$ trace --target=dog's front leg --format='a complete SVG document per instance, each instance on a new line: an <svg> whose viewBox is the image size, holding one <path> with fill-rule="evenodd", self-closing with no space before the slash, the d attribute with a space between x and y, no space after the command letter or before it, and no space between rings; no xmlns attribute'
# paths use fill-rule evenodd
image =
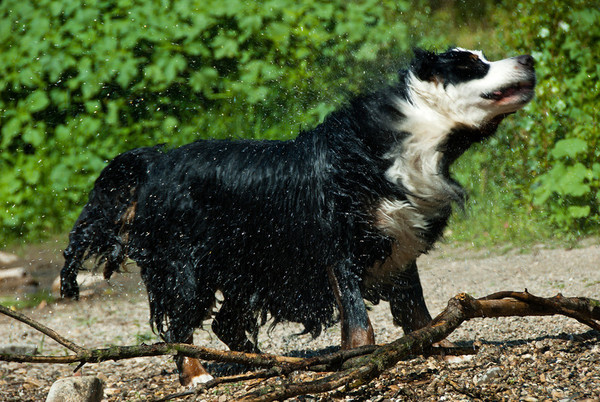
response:
<svg viewBox="0 0 600 402"><path fill-rule="evenodd" d="M405 271L401 272L395 279L389 295L385 298L389 301L392 315L394 319L394 323L401 326L404 332L408 333L421 328L425 326L431 322L432 318L428 310L423 296L423 292L416 263L412 262Z"/></svg>
<svg viewBox="0 0 600 402"><path fill-rule="evenodd" d="M334 292L340 313L341 327L341 349L349 349L361 346L375 344L374 334L361 293L360 288L359 277L352 272L352 261L346 260L328 269L330 284Z"/></svg>

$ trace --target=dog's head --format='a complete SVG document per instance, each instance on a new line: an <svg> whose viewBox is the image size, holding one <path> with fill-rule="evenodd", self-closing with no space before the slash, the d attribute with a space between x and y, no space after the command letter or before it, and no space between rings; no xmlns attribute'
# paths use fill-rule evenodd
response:
<svg viewBox="0 0 600 402"><path fill-rule="evenodd" d="M492 62L487 60L481 52L458 48L454 48L442 53L435 53L419 49L415 50L415 58L411 66L408 77L408 83L410 90L410 100L415 106L430 109L459 125L476 128L481 127L492 121L499 121L503 117L520 109L533 98L536 80L534 66L534 60L529 54Z"/></svg>

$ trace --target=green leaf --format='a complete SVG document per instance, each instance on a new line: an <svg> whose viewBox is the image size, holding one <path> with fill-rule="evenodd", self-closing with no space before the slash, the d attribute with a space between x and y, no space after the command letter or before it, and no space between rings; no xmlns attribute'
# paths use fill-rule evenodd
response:
<svg viewBox="0 0 600 402"><path fill-rule="evenodd" d="M192 74L189 80L189 83L195 92L209 92L215 84L219 77L219 73L216 69L209 67L205 67L200 70L193 73Z"/></svg>
<svg viewBox="0 0 600 402"><path fill-rule="evenodd" d="M214 39L212 45L214 52L214 56L216 59L231 58L235 57L237 53L238 49L238 43L235 39L224 36L219 36Z"/></svg>
<svg viewBox="0 0 600 402"><path fill-rule="evenodd" d="M127 88L132 81L137 75L139 71L138 70L138 63L136 59L129 59L122 62L117 73L116 80L119 85L123 88Z"/></svg>
<svg viewBox="0 0 600 402"><path fill-rule="evenodd" d="M589 205L585 205L587 206L569 206L567 210L570 217L576 219L584 218L589 216L591 211L591 209Z"/></svg>
<svg viewBox="0 0 600 402"><path fill-rule="evenodd" d="M595 163L592 165L592 169L593 177L596 179L600 179L600 163Z"/></svg>
<svg viewBox="0 0 600 402"><path fill-rule="evenodd" d="M587 142L581 139L577 138L571 138L558 141L555 145L551 152L552 156L556 159L564 157L568 157L573 158L578 154L582 153L587 152L588 146Z"/></svg>
<svg viewBox="0 0 600 402"><path fill-rule="evenodd" d="M34 113L44 109L48 106L49 100L45 92L41 90L37 90L30 95L27 99L26 104L28 109L30 113Z"/></svg>
<svg viewBox="0 0 600 402"><path fill-rule="evenodd" d="M2 128L2 139L1 144L2 148L6 148L10 143L14 137L20 134L21 126L21 120L15 117L9 120Z"/></svg>
<svg viewBox="0 0 600 402"><path fill-rule="evenodd" d="M240 15L238 18L239 27L240 27L242 31L246 31L250 33L258 31L262 26L262 18L260 15L252 14L248 14L246 15Z"/></svg>
<svg viewBox="0 0 600 402"><path fill-rule="evenodd" d="M45 136L43 130L37 127L28 127L25 131L23 135L23 140L36 147L42 144L45 140Z"/></svg>
<svg viewBox="0 0 600 402"><path fill-rule="evenodd" d="M590 185L585 183L593 177L591 170L587 169L583 164L577 163L576 165L567 167L563 176L559 180L557 188L560 194L579 197L584 195L591 191Z"/></svg>

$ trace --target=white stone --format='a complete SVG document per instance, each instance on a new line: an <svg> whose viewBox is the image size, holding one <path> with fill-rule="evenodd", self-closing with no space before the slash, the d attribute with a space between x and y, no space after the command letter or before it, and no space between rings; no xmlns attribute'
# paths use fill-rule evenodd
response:
<svg viewBox="0 0 600 402"><path fill-rule="evenodd" d="M28 275L26 271L23 267L14 267L16 268L12 268L0 269L0 281L7 280L19 280L24 278Z"/></svg>
<svg viewBox="0 0 600 402"><path fill-rule="evenodd" d="M99 274L87 272L79 272L77 276L77 282L80 288L80 297L89 296L101 292L107 288L107 283L103 276ZM61 280L60 275L54 279L51 289L53 293L58 294L60 291Z"/></svg>
<svg viewBox="0 0 600 402"><path fill-rule="evenodd" d="M7 266L14 264L19 261L19 257L13 254L1 251L0 252L0 267Z"/></svg>
<svg viewBox="0 0 600 402"><path fill-rule="evenodd" d="M103 397L103 392L104 384L100 379L94 376L85 376L81 377L70 377L57 380L51 387L46 399L46 402L100 402Z"/></svg>
<svg viewBox="0 0 600 402"><path fill-rule="evenodd" d="M494 367L487 370L485 374L477 375L473 378L473 382L475 385L479 385L491 383L493 380L501 376L502 374L502 369L498 367Z"/></svg>

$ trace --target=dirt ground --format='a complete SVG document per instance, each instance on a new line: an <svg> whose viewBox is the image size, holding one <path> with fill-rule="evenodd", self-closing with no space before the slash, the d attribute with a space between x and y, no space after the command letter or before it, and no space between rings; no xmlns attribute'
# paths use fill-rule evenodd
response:
<svg viewBox="0 0 600 402"><path fill-rule="evenodd" d="M468 322L451 335L450 340L459 345L480 347L478 355L452 362L433 357L418 357L402 362L375 381L349 392L342 390L295 399L301 401L468 401L474 400L541 401L600 401L600 334L571 319L560 317L533 317L527 318L480 319ZM600 247L595 239L572 249L535 246L525 252L473 251L463 246L442 245L429 255L422 257L419 262L426 300L432 314L440 313L449 298L462 291L477 297L503 290L527 291L540 296L552 296L560 292L566 296L582 296L600 299ZM101 294L77 302L60 300L21 311L84 347L97 348L112 345L128 345L158 341L149 328L146 295L134 268L131 273L118 275ZM105 401L154 400L183 390L178 384L172 358L164 356L85 365L83 375L98 375L105 383ZM0 363L0 401L43 401L52 383L57 379L73 375L74 365ZM271 332L263 329L259 338L260 348L265 352L296 355L301 352L322 352L325 348L339 344L339 327L332 327L314 341L308 336L294 336L302 328L292 324L281 324ZM48 287L59 271L62 261L59 243L19 250L26 266L43 287ZM65 355L65 349L34 330L5 316L0 316L0 343L35 345L42 355ZM379 344L402 336L402 331L394 327L386 303L372 307L370 314ZM197 400L233 401L245 392L265 385L262 379L242 384L224 385L200 395ZM225 348L207 328L195 333L195 342L205 347ZM208 364L209 370L217 375L234 373L240 368L222 364ZM269 379L273 383L288 379ZM291 379L302 379L303 373Z"/></svg>

